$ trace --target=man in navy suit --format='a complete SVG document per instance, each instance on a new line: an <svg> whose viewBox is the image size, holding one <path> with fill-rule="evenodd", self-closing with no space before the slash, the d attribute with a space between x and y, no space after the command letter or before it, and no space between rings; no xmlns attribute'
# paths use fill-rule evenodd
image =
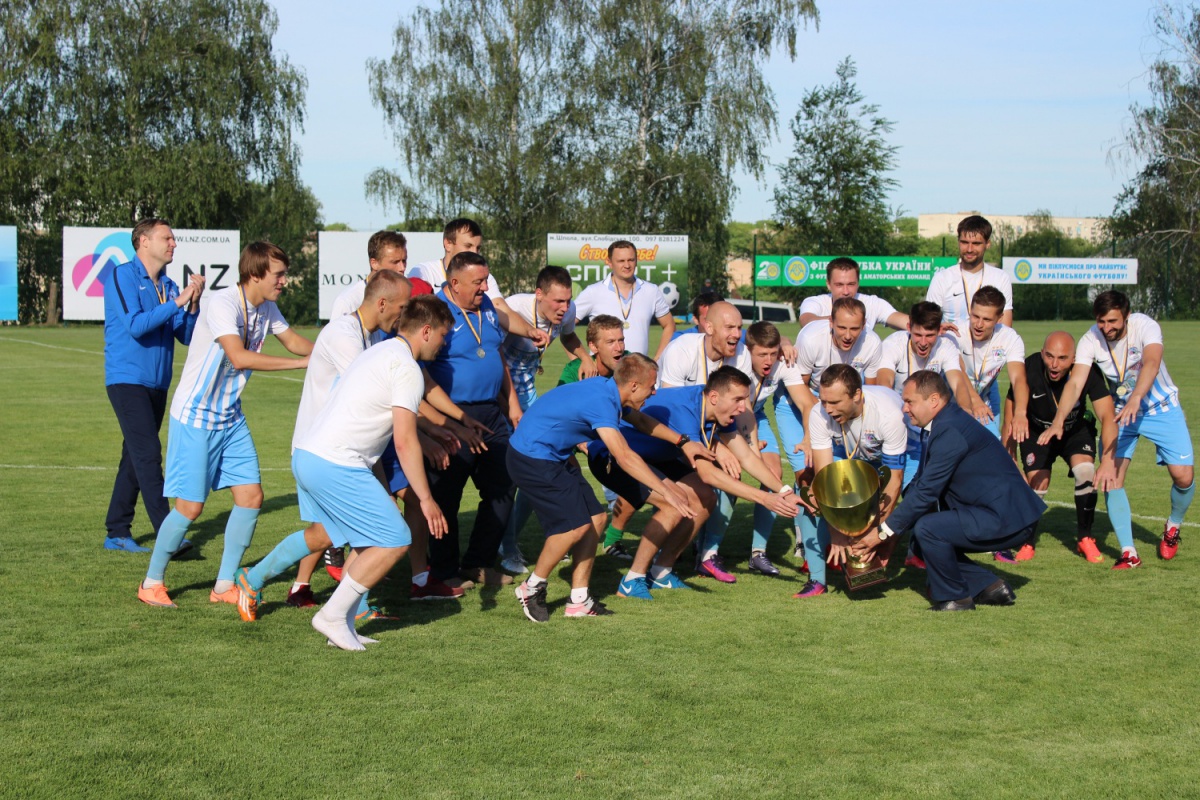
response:
<svg viewBox="0 0 1200 800"><path fill-rule="evenodd" d="M915 372L903 385L904 410L925 437L923 463L901 502L877 531L861 538L855 550L864 555L896 532L912 529L926 563L933 611L973 610L977 604L1012 605L1016 596L1009 584L965 555L1013 548L1024 542L1047 507L1026 484L1007 452L994 435L958 406L940 374L926 370Z"/></svg>

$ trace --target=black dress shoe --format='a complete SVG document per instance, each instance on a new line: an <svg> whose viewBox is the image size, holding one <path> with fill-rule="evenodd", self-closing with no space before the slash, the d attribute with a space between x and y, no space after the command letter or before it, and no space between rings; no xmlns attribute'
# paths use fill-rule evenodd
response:
<svg viewBox="0 0 1200 800"><path fill-rule="evenodd" d="M975 603L985 605L1008 606L1015 604L1016 596L1011 586L1003 579L998 579L974 597Z"/></svg>
<svg viewBox="0 0 1200 800"><path fill-rule="evenodd" d="M934 611L962 611L975 610L976 606L971 597L960 599L934 602L931 606L929 610Z"/></svg>

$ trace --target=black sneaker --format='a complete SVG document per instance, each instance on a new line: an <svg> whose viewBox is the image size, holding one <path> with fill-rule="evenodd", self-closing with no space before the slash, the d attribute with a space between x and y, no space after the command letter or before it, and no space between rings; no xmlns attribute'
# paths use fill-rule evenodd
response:
<svg viewBox="0 0 1200 800"><path fill-rule="evenodd" d="M345 554L343 548L335 546L327 549L324 554L324 558L325 568L330 577L339 583L342 578L345 561Z"/></svg>
<svg viewBox="0 0 1200 800"><path fill-rule="evenodd" d="M752 553L748 566L749 570L756 573L771 577L779 577L780 572L767 557L763 551L756 551Z"/></svg>
<svg viewBox="0 0 1200 800"><path fill-rule="evenodd" d="M619 560L630 562L634 561L634 556L627 550L621 542L618 542L604 549L605 555L611 556Z"/></svg>
<svg viewBox="0 0 1200 800"><path fill-rule="evenodd" d="M521 582L515 588L514 592L521 604L525 616L533 622L547 622L549 617L549 612L546 602L546 591L547 583L542 583L535 589L530 589L525 582Z"/></svg>

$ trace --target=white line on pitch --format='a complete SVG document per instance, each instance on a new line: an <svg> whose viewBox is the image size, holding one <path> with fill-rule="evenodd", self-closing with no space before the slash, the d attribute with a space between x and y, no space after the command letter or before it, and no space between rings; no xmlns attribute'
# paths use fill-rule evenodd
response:
<svg viewBox="0 0 1200 800"><path fill-rule="evenodd" d="M103 355L103 351L95 351L48 344L15 337L0 336L0 341L5 341L14 342L42 347L52 349L89 354L90 355ZM285 380L291 382L303 383L303 379L298 379L286 376L272 375L261 375L262 378Z"/></svg>

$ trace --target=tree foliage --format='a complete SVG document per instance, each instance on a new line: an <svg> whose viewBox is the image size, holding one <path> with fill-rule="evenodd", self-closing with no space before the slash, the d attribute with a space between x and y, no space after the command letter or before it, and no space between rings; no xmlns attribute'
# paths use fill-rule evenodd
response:
<svg viewBox="0 0 1200 800"><path fill-rule="evenodd" d="M316 202L294 175L299 156L291 136L303 121L305 78L271 47L278 18L265 0L204 0L186 3L143 0L12 0L0 6L0 148L0 217L18 225L25 236L37 234L58 238L63 225L129 225L143 216L163 216L179 227L226 227L268 233L277 239L298 211L308 210L304 236L316 226ZM39 258L24 264L27 278L23 318L42 311L44 282L57 276L59 265ZM282 216L278 222L264 218L262 202ZM293 238L279 244L299 248L301 239Z"/></svg>
<svg viewBox="0 0 1200 800"><path fill-rule="evenodd" d="M448 0L437 10L419 9L397 25L393 58L369 63L373 96L391 126L406 174L380 168L367 179L368 194L399 206L404 216L443 218L469 213L489 219L490 256L500 262L502 284L526 281L544 258L545 232L580 229L633 233L689 233L693 282L723 270L727 247L726 221L734 193L731 173L738 166L760 175L764 164L761 148L775 125L773 97L761 73L761 63L781 42L794 57L796 30L817 14L812 0L705 0L683 4L661 0L591 0L574 5L532 0Z"/></svg>
<svg viewBox="0 0 1200 800"><path fill-rule="evenodd" d="M1194 6L1178 7L1162 4L1157 8L1153 25L1161 50L1150 70L1151 105L1131 107L1133 121L1126 138L1128 152L1145 165L1117 198L1109 233L1123 242L1123 253L1139 257L1138 305L1149 313L1196 316L1200 307L1200 11Z"/></svg>
<svg viewBox="0 0 1200 800"><path fill-rule="evenodd" d="M852 59L846 58L838 66L834 83L812 89L805 94L790 127L795 140L794 153L779 170L780 184L775 191L776 217L794 251L828 254L885 253L893 225L887 202L888 192L898 183L887 175L894 168L897 149L886 141L893 123L879 114L878 106L868 103L854 82L857 70Z"/></svg>

